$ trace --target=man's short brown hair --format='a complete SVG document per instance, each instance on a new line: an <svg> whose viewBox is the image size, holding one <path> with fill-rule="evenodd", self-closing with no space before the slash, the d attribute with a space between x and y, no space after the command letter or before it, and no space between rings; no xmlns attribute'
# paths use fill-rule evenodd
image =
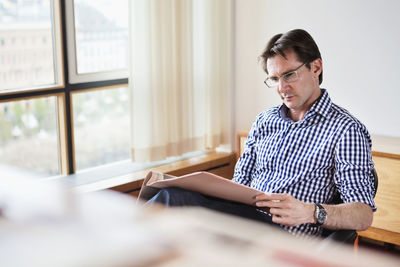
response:
<svg viewBox="0 0 400 267"><path fill-rule="evenodd" d="M279 55L286 58L285 52L290 51L294 51L297 57L298 61L306 64L305 66L310 69L310 63L316 59L322 59L319 49L317 45L312 37L309 33L304 30L300 29L295 29L282 34L277 34L271 38L263 52L259 57L261 61L264 71L268 74L267 67L267 60L272 57ZM321 84L323 79L323 75L321 70L319 77L319 84Z"/></svg>

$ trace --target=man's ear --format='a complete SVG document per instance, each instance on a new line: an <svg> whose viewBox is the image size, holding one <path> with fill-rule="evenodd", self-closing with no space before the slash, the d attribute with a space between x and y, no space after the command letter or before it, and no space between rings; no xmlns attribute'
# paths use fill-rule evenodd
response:
<svg viewBox="0 0 400 267"><path fill-rule="evenodd" d="M316 75L316 77L318 77L322 71L323 68L322 59L318 58L311 62L311 69L314 75Z"/></svg>

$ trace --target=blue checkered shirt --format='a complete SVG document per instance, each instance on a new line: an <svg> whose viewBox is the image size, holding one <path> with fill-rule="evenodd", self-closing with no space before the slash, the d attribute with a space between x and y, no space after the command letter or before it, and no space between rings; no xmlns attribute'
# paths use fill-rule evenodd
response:
<svg viewBox="0 0 400 267"><path fill-rule="evenodd" d="M339 194L344 203L359 202L369 204L375 212L374 193L374 180L372 172L374 167L371 155L371 139L366 127L346 110L332 103L326 90L322 88L322 95L305 115L303 120L295 122L288 117L288 108L284 105L274 107L259 114L256 119L249 133L244 152L236 164L234 176L234 181L268 193L288 193L300 201L318 203L331 203L335 196ZM321 235L322 229L311 224L303 224L295 227L280 226L294 235Z"/></svg>

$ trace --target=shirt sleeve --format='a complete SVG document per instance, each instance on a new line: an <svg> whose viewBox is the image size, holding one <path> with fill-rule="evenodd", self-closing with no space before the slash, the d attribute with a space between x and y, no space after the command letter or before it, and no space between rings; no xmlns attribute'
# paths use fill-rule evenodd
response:
<svg viewBox="0 0 400 267"><path fill-rule="evenodd" d="M253 171L255 166L256 158L256 147L258 135L258 119L253 123L253 124L248 136L245 146L244 152L243 153L236 164L235 168L233 181L237 183L245 185L250 187Z"/></svg>
<svg viewBox="0 0 400 267"><path fill-rule="evenodd" d="M367 204L376 212L376 207L374 201L375 190L374 185L374 177L372 171L374 167L371 154L371 139L366 129L356 124L350 127L343 135L337 145L335 151L335 164L336 170L334 177L338 190L344 203L355 202L359 202Z"/></svg>

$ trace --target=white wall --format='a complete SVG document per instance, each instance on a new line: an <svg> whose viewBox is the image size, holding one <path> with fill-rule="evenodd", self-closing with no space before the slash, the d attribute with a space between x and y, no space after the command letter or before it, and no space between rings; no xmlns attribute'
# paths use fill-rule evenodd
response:
<svg viewBox="0 0 400 267"><path fill-rule="evenodd" d="M235 48L234 55L235 63L234 94L235 130L245 130L249 129L256 115L263 110L274 105L280 104L280 100L274 91L268 90L263 83L265 75L257 62L257 58L270 38L277 33L282 33L295 28L302 28L306 30L313 36L319 47L322 55L324 67L324 81L320 87L327 89L333 101L337 104L347 109L367 126L371 134L383 135L400 137L400 28L400 0L307 0L235 0Z"/></svg>

